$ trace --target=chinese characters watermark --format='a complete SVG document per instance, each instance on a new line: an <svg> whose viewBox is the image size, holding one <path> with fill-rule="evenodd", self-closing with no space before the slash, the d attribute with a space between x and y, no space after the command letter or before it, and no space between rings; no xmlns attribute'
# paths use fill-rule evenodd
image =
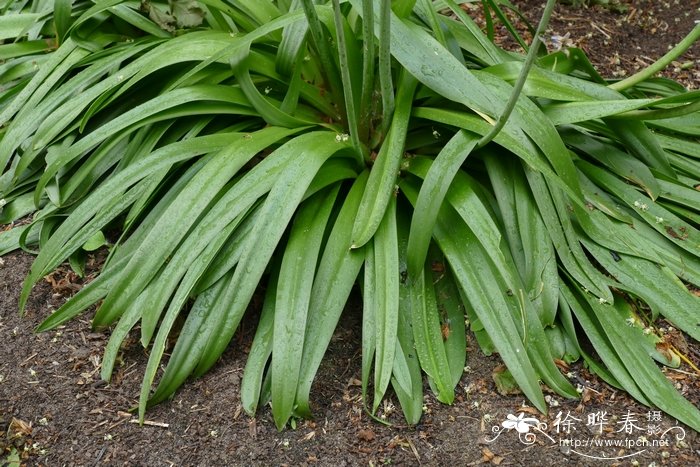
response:
<svg viewBox="0 0 700 467"><path fill-rule="evenodd" d="M488 443L493 443L503 434L513 431L517 432L520 443L531 445L539 441L542 443L557 444L571 453L589 458L605 460L617 460L638 455L653 447L669 447L673 441L680 442L686 437L686 431L680 426L676 425L663 429L661 411L649 411L645 413L636 413L629 410L618 416L614 416L606 411L601 410L582 415L563 410L556 414L551 426L534 417L521 412L516 415L509 414L501 424L492 427L493 438L484 440ZM609 457L594 449L625 448L633 452Z"/></svg>

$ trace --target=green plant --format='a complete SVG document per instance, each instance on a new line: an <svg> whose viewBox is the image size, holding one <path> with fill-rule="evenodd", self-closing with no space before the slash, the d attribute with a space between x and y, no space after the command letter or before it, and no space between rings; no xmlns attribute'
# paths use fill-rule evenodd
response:
<svg viewBox="0 0 700 467"><path fill-rule="evenodd" d="M40 250L21 294L22 309L34 283L67 259L79 271L86 251L104 243L104 231L116 228L121 232L99 276L45 320L38 330L54 328L99 302L94 327L114 326L103 360L102 377L109 378L122 341L139 323L142 345L152 348L141 392L140 417L148 406L166 399L189 377L205 374L227 347L259 284L266 284L265 300L242 382L241 399L247 413L271 399L275 422L282 429L292 416L309 416L311 384L351 290L358 281L363 293L362 385L373 414L391 383L409 423L418 422L422 407L422 369L439 401L451 403L466 360L465 314L484 352L498 352L523 392L540 411L546 411L540 380L564 397L577 398L576 390L555 365L554 358L581 359L604 380L700 430L700 412L674 389L653 360L674 364L654 346L654 321L661 315L694 338L700 338L699 301L685 285L700 286L700 192L699 95L671 81L649 76L700 37L700 26L651 70L611 84L600 78L581 51L572 49L542 56L527 74L526 57L497 48L453 0L314 2L310 0L130 2L107 0L93 2L5 2L0 24L20 24L2 36L0 73L0 148L2 224L33 214L33 222L0 233L0 253L22 246ZM154 393L151 389L170 336L178 332L177 341ZM50 43L47 54L30 44L38 40Z"/></svg>

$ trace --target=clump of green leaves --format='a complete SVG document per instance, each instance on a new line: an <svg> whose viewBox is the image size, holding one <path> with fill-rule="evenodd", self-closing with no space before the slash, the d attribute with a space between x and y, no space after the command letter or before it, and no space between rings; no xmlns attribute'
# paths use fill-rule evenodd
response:
<svg viewBox="0 0 700 467"><path fill-rule="evenodd" d="M367 410L374 413L391 385L410 424L421 417L424 374L439 401L451 404L466 361L466 319L484 352L498 352L519 388L540 411L547 411L540 381L565 398L579 396L554 359L581 359L608 383L700 430L700 411L678 393L654 361L676 366L680 360L659 355L649 335L660 315L697 340L700 336L699 300L686 286L700 286L700 142L700 94L652 75L700 37L700 26L650 69L616 83L601 78L580 50L570 49L540 57L529 71L526 57L496 47L454 1L298 1L176 2L191 12L202 12L203 24L160 22L132 2L58 2L64 7L53 10L44 2L3 6L0 76L0 191L2 224L32 215L32 222L0 233L0 253L22 246L39 250L20 298L23 308L34 284L67 259L79 270L85 251L104 241L101 233L116 228L121 232L99 276L45 320L38 330L54 328L99 302L93 323L97 328L112 327L101 373L108 380L126 335L137 331L150 354L141 392L140 411L171 396L186 379L209 371L227 347L260 284L266 284L265 298L241 387L242 406L250 413L270 401L278 428L295 416L311 416L310 393L314 377L353 287L358 283L363 295L362 380ZM165 350L171 352L164 374L157 375Z"/></svg>

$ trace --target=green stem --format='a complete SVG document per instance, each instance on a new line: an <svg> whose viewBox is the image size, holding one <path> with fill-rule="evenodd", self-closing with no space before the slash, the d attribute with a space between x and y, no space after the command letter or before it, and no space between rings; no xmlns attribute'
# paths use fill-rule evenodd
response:
<svg viewBox="0 0 700 467"><path fill-rule="evenodd" d="M321 64L321 68L326 85L331 91L338 109L340 119L344 121L345 115L345 111L342 96L338 91L342 84L333 60L329 45L325 38L321 22L318 16L313 0L301 0L304 12L308 22L312 38L318 52Z"/></svg>
<svg viewBox="0 0 700 467"><path fill-rule="evenodd" d="M356 111L352 80L350 75L343 21L343 16L340 7L339 0L333 0L334 20L337 36L337 45L341 76L345 101L345 106L347 114L347 122L351 140L360 162L364 163L364 154L358 131L358 115Z"/></svg>
<svg viewBox="0 0 700 467"><path fill-rule="evenodd" d="M374 91L375 77L375 54L374 15L373 3L372 0L363 0L362 7L363 13L362 17L363 23L363 71L362 92L360 102L360 131L362 140L368 140L368 135L371 121L372 105L372 95Z"/></svg>
<svg viewBox="0 0 700 467"><path fill-rule="evenodd" d="M657 73L664 69L692 46L700 37L700 24L697 24L686 37L673 48L658 60L649 66L629 77L620 81L611 84L607 87L617 91L622 91L650 78Z"/></svg>
<svg viewBox="0 0 700 467"><path fill-rule="evenodd" d="M382 135L385 135L392 118L394 110L394 93L391 70L390 34L391 10L391 1L381 1L380 20L379 49L379 69L380 87L382 99L383 112L382 119Z"/></svg>
<svg viewBox="0 0 700 467"><path fill-rule="evenodd" d="M496 124L478 143L478 147L482 147L495 138L505 125L515 107L528 76L529 72L537 57L537 53L540 43L540 37L545 31L557 0L547 0L540 22L533 38L533 40L509 100L502 114L500 115Z"/></svg>

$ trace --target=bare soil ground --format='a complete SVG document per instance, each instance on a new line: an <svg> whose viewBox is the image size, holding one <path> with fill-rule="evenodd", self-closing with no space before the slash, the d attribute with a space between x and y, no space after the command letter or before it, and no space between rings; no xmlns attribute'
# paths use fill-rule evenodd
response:
<svg viewBox="0 0 700 467"><path fill-rule="evenodd" d="M606 385L579 365L564 370L582 390L582 399L569 402L549 393L550 412L546 416L529 407L521 394L500 395L490 375L501 364L496 356L484 356L469 335L468 369L457 389L457 399L453 407L440 404L429 394L424 399L424 415L418 427L405 426L396 400L389 400L378 413L393 425L387 427L368 418L362 408L359 388L361 324L359 301L346 309L313 389L315 420L300 422L295 429L277 433L268 408L253 419L242 413L238 390L257 317L253 311L217 366L201 379L186 384L171 400L148 411L146 424L140 427L128 410L135 405L147 354L136 340L122 352L121 363L109 385L99 379L101 356L109 334L92 332L87 314L49 333L33 334L33 329L81 285L68 269L61 269L36 287L23 318L17 315L17 297L32 260L25 252L7 255L0 267L0 465L145 465L150 466L191 465L480 465L649 465L700 466L700 444L698 434ZM676 43L700 16L700 1L639 1L627 1L628 11L619 15L601 7L578 9L559 5L547 35L562 37L585 49L606 76L623 76L666 52L668 44ZM700 404L700 377L692 367L684 363L679 370L666 371L679 390L695 404ZM687 64L700 56L697 45L667 72L690 86L700 87L700 66ZM520 413L544 423L524 434L504 429L501 423ZM695 366L700 366L700 345L678 334L678 343ZM514 1L535 22L543 1ZM511 427L529 422L512 420Z"/></svg>

